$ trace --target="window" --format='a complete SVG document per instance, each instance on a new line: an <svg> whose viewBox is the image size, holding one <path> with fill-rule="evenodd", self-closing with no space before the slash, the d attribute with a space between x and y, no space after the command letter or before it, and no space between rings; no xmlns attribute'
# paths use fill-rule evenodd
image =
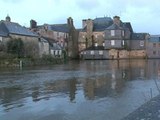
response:
<svg viewBox="0 0 160 120"><path fill-rule="evenodd" d="M143 47L144 45L144 41L140 41L140 46Z"/></svg>
<svg viewBox="0 0 160 120"><path fill-rule="evenodd" d="M94 51L91 51L90 54L93 55L94 55Z"/></svg>
<svg viewBox="0 0 160 120"><path fill-rule="evenodd" d="M111 30L111 36L115 36L115 30Z"/></svg>
<svg viewBox="0 0 160 120"><path fill-rule="evenodd" d="M103 55L103 51L99 51L99 55Z"/></svg>
<svg viewBox="0 0 160 120"><path fill-rule="evenodd" d="M114 46L115 44L115 40L111 40L111 45Z"/></svg>
<svg viewBox="0 0 160 120"><path fill-rule="evenodd" d="M124 36L124 31L122 31L122 36Z"/></svg>
<svg viewBox="0 0 160 120"><path fill-rule="evenodd" d="M125 44L125 41L123 39L122 41L122 46L126 45Z"/></svg>

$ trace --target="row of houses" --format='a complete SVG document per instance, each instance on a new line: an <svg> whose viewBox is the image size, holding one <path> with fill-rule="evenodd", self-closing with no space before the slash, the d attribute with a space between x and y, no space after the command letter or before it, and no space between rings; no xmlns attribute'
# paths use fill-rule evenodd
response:
<svg viewBox="0 0 160 120"><path fill-rule="evenodd" d="M114 59L137 58L160 58L160 36L156 35L156 36L149 35L149 33L135 33L132 28L131 22L125 22L121 21L119 16L115 16L113 19L110 17L102 17L93 19L86 19L82 20L82 29L77 29L74 27L73 20L70 16L65 24L49 24L37 25L37 23L34 19L30 21L30 27L28 28L22 26L17 23L11 21L11 19L8 15L5 20L0 20L0 47L5 46L7 42L11 39L16 39L20 38L24 42L25 48L25 56L41 57L45 54L47 55L51 55L55 57L63 57L64 52L69 58L73 58L92 59ZM4 50L0 48L0 51Z"/></svg>
<svg viewBox="0 0 160 120"><path fill-rule="evenodd" d="M68 57L73 58L77 57L78 53L78 43L76 36L78 36L78 33L75 28L73 24L73 20L71 17L67 19L67 23L65 24L55 24L51 25L47 24L41 25L37 25L36 21L35 20L31 20L30 23L30 28L28 28L24 27L17 23L11 21L11 19L8 15L5 20L1 20L0 23L0 52L5 51L3 47L2 49L2 46L7 46L7 42L12 39L20 39L23 41L24 45L24 56L28 56L37 57L35 58L41 57L44 55L51 55L55 57L64 57L64 53L68 55Z"/></svg>
<svg viewBox="0 0 160 120"><path fill-rule="evenodd" d="M88 19L82 20L82 29L79 30L79 38L78 42L79 48L80 57L84 59L115 59L136 58L160 58L160 36L153 36L148 33L135 33L132 28L132 26L130 22L123 22L121 21L119 16L115 16L113 19L109 17L97 18L93 20L92 19Z"/></svg>

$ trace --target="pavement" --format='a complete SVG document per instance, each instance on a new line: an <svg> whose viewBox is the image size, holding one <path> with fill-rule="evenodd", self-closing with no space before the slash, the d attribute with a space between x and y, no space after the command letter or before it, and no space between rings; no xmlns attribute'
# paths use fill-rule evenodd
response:
<svg viewBox="0 0 160 120"><path fill-rule="evenodd" d="M146 103L144 104L136 110L133 112L129 114L129 115L122 119L123 120L160 120L160 95L159 95L155 97Z"/></svg>

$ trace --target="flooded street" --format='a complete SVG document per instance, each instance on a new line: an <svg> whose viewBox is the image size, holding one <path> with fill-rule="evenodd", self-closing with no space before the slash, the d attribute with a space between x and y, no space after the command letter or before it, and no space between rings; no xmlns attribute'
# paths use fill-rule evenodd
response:
<svg viewBox="0 0 160 120"><path fill-rule="evenodd" d="M141 105L149 100L153 97L159 94L160 86L160 60L118 60L109 61L111 60L95 61L74 61L64 65L56 65L48 67L43 67L23 68L22 70L16 69L0 69L0 119L3 120L119 120L131 113Z"/></svg>

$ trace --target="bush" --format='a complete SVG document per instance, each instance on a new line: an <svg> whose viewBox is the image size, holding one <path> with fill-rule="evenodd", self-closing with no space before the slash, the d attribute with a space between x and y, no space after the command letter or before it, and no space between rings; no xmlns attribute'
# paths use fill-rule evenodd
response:
<svg viewBox="0 0 160 120"><path fill-rule="evenodd" d="M12 39L8 41L7 44L7 53L13 54L17 56L19 58L24 56L24 44L22 40L20 39Z"/></svg>

